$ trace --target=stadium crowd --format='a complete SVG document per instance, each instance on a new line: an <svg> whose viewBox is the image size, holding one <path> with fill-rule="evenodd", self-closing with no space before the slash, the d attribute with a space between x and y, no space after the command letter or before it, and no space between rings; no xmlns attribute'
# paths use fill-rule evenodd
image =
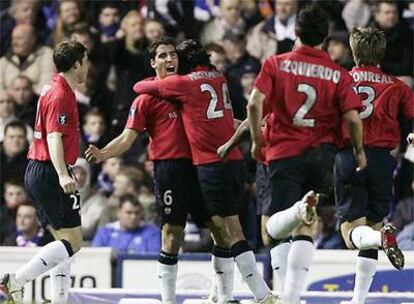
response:
<svg viewBox="0 0 414 304"><path fill-rule="evenodd" d="M80 144L82 156L90 143L102 148L123 130L131 104L136 95L131 87L137 82L155 74L149 63L148 46L163 35L168 35L178 41L189 38L198 39L207 47L213 64L227 76L235 119L246 119L246 104L262 62L269 56L290 51L295 43L295 21L298 10L311 3L316 3L330 15L330 35L326 42L326 50L334 61L349 70L354 66L349 43L349 32L353 27L370 25L385 31L387 42L386 54L381 66L384 71L398 77L413 88L413 53L414 1L378 1L350 0L346 1L244 0L220 0L168 1L146 0L103 1L50 0L46 1L24 0L1 1L0 91L1 190L0 221L0 244L4 246L42 246L52 238L36 219L34 208L29 204L23 182L24 173L28 162L26 157L28 146L32 139L38 98L42 88L53 77L52 47L65 39L74 38L86 46L91 67L86 85L75 92L79 108L82 136ZM110 158L101 165L90 163L80 157L72 169L83 200L81 212L85 242L93 246L110 246L122 252L160 252L160 237L153 182L154 167L147 154L148 137L142 133L123 158ZM404 138L401 147L394 154L398 161L395 177L394 197L389 218L399 229L399 244L402 249L414 250L414 187L413 174L414 150L407 149ZM245 168L241 222L249 244L259 252L263 247L260 235L260 218L256 216L255 197L255 161L250 158L248 138L240 144L245 157ZM335 249L346 248L336 225L334 202L330 201L319 208L320 222L314 233L318 248ZM208 230L198 226L189 218L186 226L182 252L208 252L212 244Z"/></svg>

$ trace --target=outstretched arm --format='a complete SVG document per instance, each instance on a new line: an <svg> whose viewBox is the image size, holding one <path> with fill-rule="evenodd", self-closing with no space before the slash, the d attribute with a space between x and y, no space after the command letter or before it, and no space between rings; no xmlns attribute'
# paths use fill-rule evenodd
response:
<svg viewBox="0 0 414 304"><path fill-rule="evenodd" d="M140 81L134 85L134 91L139 94L147 94L155 96L164 99L183 101L186 94L187 86L183 76L176 75L172 75L163 79L149 80Z"/></svg>
<svg viewBox="0 0 414 304"><path fill-rule="evenodd" d="M130 148L132 144L138 136L138 132L135 130L126 128L121 134L110 142L103 148L100 151L95 145L89 145L89 146L85 153L87 161L93 161L99 163L105 160L113 157L120 156L126 152Z"/></svg>
<svg viewBox="0 0 414 304"><path fill-rule="evenodd" d="M248 119L246 119L240 123L232 137L224 144L217 149L217 153L218 155L221 159L225 159L230 151L240 142L244 135L248 133L249 129Z"/></svg>

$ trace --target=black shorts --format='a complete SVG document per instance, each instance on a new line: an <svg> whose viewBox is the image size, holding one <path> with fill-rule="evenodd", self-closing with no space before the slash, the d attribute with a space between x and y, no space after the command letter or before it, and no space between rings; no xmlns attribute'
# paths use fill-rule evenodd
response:
<svg viewBox="0 0 414 304"><path fill-rule="evenodd" d="M375 223L380 222L387 216L393 196L393 172L396 165L396 161L390 154L390 149L370 147L365 147L368 164L367 168L361 172L356 172L356 160L351 149L345 149L338 152L336 156L334 170L335 190L335 194L337 214L340 223L346 222L351 222L359 218L365 217L369 220Z"/></svg>
<svg viewBox="0 0 414 304"><path fill-rule="evenodd" d="M197 173L205 208L209 217L217 215L223 217L231 216L239 214L239 207L243 183L243 165L241 161L228 161L224 162L221 162L197 166Z"/></svg>
<svg viewBox="0 0 414 304"><path fill-rule="evenodd" d="M197 177L197 173L195 168L189 159L173 159L169 160L162 160L154 161L155 187L155 191L157 202L158 210L162 220L162 224L166 223L181 226L185 226L188 214L190 214L195 222L200 225L205 222L208 218L203 207L202 199Z"/></svg>
<svg viewBox="0 0 414 304"><path fill-rule="evenodd" d="M29 196L29 200L36 208L38 216L42 224L51 226L54 230L58 230L62 228L72 228L81 226L80 207L81 209L81 198L79 192L72 194L65 194L59 183L59 179L56 170L51 162L46 162L30 160L25 175L25 185Z"/></svg>
<svg viewBox="0 0 414 304"><path fill-rule="evenodd" d="M270 216L272 215L271 210L271 190L269 177L268 170L268 166L260 162L257 162L256 171L256 178L255 182L256 188L256 192L257 214L260 215L265 215Z"/></svg>
<svg viewBox="0 0 414 304"><path fill-rule="evenodd" d="M321 205L327 201L333 201L333 167L336 150L335 146L330 144L323 144L321 146L309 149L302 154L302 155L271 161L269 167L269 173L272 199L269 211L270 215L288 208L301 199L308 191L313 190L317 193L321 194Z"/></svg>

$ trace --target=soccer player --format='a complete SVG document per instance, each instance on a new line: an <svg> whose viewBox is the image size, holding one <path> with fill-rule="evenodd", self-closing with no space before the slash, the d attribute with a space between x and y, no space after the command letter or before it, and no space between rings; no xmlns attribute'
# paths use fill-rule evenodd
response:
<svg viewBox="0 0 414 304"><path fill-rule="evenodd" d="M362 123L356 111L362 107L361 101L351 88L352 79L346 70L331 61L327 53L321 50L323 42L328 33L328 18L324 12L313 6L300 11L296 26L296 34L302 45L291 52L270 57L266 60L258 77L248 103L248 117L252 141L251 155L257 159L261 147L260 128L264 103L270 106L273 117L271 122L267 157L272 194L271 209L272 214L267 223L267 232L278 245L271 249L272 265L278 277L285 275L282 302L289 304L299 304L300 294L304 288L308 271L312 261L315 248L313 244L311 228L316 219L315 207L319 200L315 192L328 195L333 188L332 175L335 152L336 135L343 117L347 123L360 171L367 166L362 141ZM285 245L284 241L288 239L293 236L291 245Z"/></svg>
<svg viewBox="0 0 414 304"><path fill-rule="evenodd" d="M52 280L52 303L61 303L67 300L70 277L70 257L80 250L82 241L81 219L79 214L80 208L80 196L67 165L74 165L79 153L78 149L80 137L77 105L73 90L80 84L85 82L88 69L87 53L83 45L75 41L68 41L60 44L54 49L53 58L58 73L53 78L53 83L43 88L38 104L33 141L28 154L29 162L25 176L25 184L29 194L29 199L35 206L43 223L48 226L55 240L42 248L29 262L13 273L4 275L2 282L10 300L19 303L23 301L23 289L24 285L50 269Z"/></svg>
<svg viewBox="0 0 414 304"><path fill-rule="evenodd" d="M386 47L386 38L382 31L372 28L357 28L351 32L350 43L356 65L352 70L351 74L355 82L355 91L363 98L364 109L360 114L364 127L364 142L368 165L365 171L359 173L354 170L356 166L348 140L349 136L344 132L344 148L340 150L336 156L334 173L335 183L335 190L338 214L341 224L341 231L348 248L353 249L359 249L356 265L356 274L353 298L351 304L364 304L376 271L376 267L378 256L378 248L382 248L394 267L401 270L404 265L404 257L396 242L396 228L390 224L384 225L383 221L389 211L389 206L393 196L393 174L396 164L396 159L389 153L399 145L401 130L399 124L399 118L404 117L412 121L414 117L414 97L410 88L396 78L382 72L379 67L384 55Z"/></svg>
<svg viewBox="0 0 414 304"><path fill-rule="evenodd" d="M230 250L239 269L258 303L276 303L277 299L272 294L257 269L254 255L243 235L238 216L238 194L241 188L241 153L238 149L234 149L228 154L226 162L222 162L216 152L218 147L225 143L234 133L234 124L231 104L228 93L227 83L223 75L211 65L209 56L199 43L193 40L185 40L178 48L180 59L180 66L189 73L185 75L175 75L154 81L141 81L134 86L134 90L140 94L148 94L182 103L182 113L185 130L190 144L193 162L197 169L197 173L205 207L216 231L212 230L215 241L221 246L225 246L222 251ZM230 263L223 264L219 262L213 264L218 284L218 292L220 299L233 296L228 295L232 282L228 283L228 278L232 276L228 270L232 263L230 259Z"/></svg>
<svg viewBox="0 0 414 304"><path fill-rule="evenodd" d="M161 282L161 293L163 304L176 304L176 286L178 254L188 213L192 214L196 221L202 223L209 220L203 213L201 194L199 189L196 172L191 160L191 153L182 121L180 110L177 105L150 95L142 94L135 99L130 109L129 116L124 131L116 138L100 150L91 144L86 153L87 160L95 159L98 163L115 156L119 156L127 151L141 132L147 131L150 137L149 152L149 157L154 163L156 197L162 220L162 246L158 261L158 272ZM149 49L151 65L156 72L156 79L162 79L170 75L176 75L179 63L174 41L164 37L155 41Z"/></svg>

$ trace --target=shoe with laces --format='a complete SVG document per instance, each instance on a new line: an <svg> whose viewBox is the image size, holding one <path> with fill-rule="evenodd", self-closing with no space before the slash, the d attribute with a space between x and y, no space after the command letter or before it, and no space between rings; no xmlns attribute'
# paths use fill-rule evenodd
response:
<svg viewBox="0 0 414 304"><path fill-rule="evenodd" d="M18 284L16 280L16 275L14 274L9 274L9 273L4 275L1 281L1 283L8 298L8 303L18 304L23 303L23 299L24 291L23 285Z"/></svg>
<svg viewBox="0 0 414 304"><path fill-rule="evenodd" d="M402 252L398 246L396 239L396 227L391 224L386 224L381 230L382 246L383 250L387 256L389 260L394 267L399 270L403 269L404 265L404 256Z"/></svg>
<svg viewBox="0 0 414 304"><path fill-rule="evenodd" d="M318 205L319 201L319 195L317 194L313 191L309 191L302 199L299 211L299 218L302 220L305 225L311 225L317 220L317 216L316 207Z"/></svg>

